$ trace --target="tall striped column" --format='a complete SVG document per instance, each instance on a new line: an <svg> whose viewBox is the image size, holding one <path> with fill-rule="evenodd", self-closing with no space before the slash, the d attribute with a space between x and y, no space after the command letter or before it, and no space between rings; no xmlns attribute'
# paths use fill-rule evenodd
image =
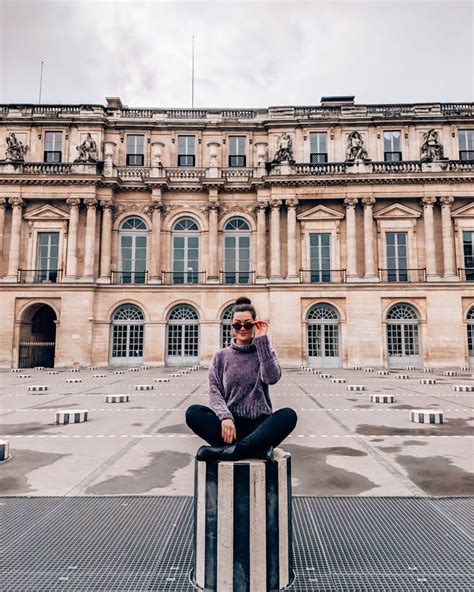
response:
<svg viewBox="0 0 474 592"><path fill-rule="evenodd" d="M193 584L207 592L263 592L276 592L289 585L293 579L292 562L291 455L277 448L273 451L275 461L251 459L232 462L228 461L211 462L195 461L194 504L194 567L192 575Z"/></svg>

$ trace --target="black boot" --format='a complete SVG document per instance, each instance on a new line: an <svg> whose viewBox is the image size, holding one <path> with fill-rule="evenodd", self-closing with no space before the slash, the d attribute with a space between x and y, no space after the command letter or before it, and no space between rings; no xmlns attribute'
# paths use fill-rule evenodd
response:
<svg viewBox="0 0 474 592"><path fill-rule="evenodd" d="M208 446L204 445L199 448L196 454L196 459L199 461L206 461L231 460L236 460L235 456L236 448L235 443L230 445L222 446Z"/></svg>

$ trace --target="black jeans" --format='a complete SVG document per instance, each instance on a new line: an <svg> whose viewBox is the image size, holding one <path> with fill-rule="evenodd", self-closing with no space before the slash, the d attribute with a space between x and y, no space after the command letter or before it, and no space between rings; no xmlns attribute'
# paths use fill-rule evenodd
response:
<svg viewBox="0 0 474 592"><path fill-rule="evenodd" d="M271 446L275 448L293 431L297 422L297 414L292 408L282 408L269 415L264 415L255 419L235 418L234 422L236 429L236 440L231 444L238 443L242 447L251 450L259 450ZM222 438L221 431L221 422L213 410L203 405L193 404L186 411L186 422L192 431L213 446L225 446L226 444Z"/></svg>

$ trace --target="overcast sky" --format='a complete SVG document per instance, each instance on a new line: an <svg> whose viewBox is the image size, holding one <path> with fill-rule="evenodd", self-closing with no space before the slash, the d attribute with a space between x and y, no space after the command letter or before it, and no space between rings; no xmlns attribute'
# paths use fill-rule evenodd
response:
<svg viewBox="0 0 474 592"><path fill-rule="evenodd" d="M474 101L473 44L473 2L445 1L329 1L213 1L61 0L0 0L0 102L38 102L41 59L44 63L42 103L105 103L105 96L120 96L125 105L139 107L191 107L191 38L195 33L195 107L262 107L281 105L318 105L322 95L355 95L357 103L431 102Z"/></svg>

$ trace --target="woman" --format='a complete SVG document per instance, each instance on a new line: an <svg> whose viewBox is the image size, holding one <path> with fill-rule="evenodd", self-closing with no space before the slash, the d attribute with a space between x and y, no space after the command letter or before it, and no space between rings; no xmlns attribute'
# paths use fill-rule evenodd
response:
<svg viewBox="0 0 474 592"><path fill-rule="evenodd" d="M297 421L297 415L292 408L282 408L273 413L268 385L275 384L281 378L281 369L274 350L270 346L267 334L268 322L256 319L256 311L247 297L241 297L236 300L231 317L233 337L229 346L216 352L210 364L208 377L209 385L209 407L201 405L191 405L186 412L186 423L196 434L208 442L211 446L203 446L198 450L196 458L203 461L226 460L237 460L245 458L255 458L272 459L272 450L281 443L294 428Z"/></svg>

